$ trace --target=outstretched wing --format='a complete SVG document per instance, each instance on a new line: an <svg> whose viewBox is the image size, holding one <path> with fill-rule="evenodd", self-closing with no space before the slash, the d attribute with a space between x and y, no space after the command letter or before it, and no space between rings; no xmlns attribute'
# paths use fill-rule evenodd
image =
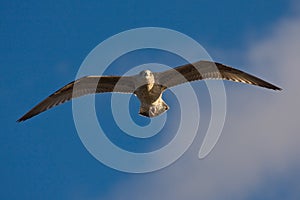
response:
<svg viewBox="0 0 300 200"><path fill-rule="evenodd" d="M222 64L214 62L206 61L199 61L199 62L188 64L171 69L157 74L156 76L158 83L166 87L171 87L187 82L206 79L220 79L227 80L249 84L255 85L275 90L282 90L278 87L259 78L244 72Z"/></svg>
<svg viewBox="0 0 300 200"><path fill-rule="evenodd" d="M135 88L134 80L135 81L134 77L128 76L86 76L70 83L66 85L52 94L34 107L17 121L19 122L24 121L38 114L58 105L68 101L74 98L94 93L115 92L129 93L133 93Z"/></svg>

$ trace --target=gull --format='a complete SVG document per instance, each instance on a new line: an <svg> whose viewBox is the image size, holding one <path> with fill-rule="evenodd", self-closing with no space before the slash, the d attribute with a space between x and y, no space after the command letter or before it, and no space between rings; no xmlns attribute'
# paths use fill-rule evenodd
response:
<svg viewBox="0 0 300 200"><path fill-rule="evenodd" d="M169 109L169 107L162 98L162 95L165 90L171 87L188 82L206 79L213 79L226 80L254 85L274 90L280 90L282 89L259 78L237 69L216 62L208 61L199 61L197 62L187 64L161 72L152 72L149 70L145 70L136 75L130 76L85 76L66 85L55 92L35 106L17 121L19 122L24 121L37 115L51 108L66 102L74 98L90 94L110 92L129 93L134 94L140 100L140 107L139 114L146 117L155 117L163 113Z"/></svg>

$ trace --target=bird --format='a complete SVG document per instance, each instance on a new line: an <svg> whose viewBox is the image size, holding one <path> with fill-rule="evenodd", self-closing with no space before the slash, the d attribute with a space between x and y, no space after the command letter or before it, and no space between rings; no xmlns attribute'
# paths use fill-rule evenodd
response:
<svg viewBox="0 0 300 200"><path fill-rule="evenodd" d="M126 93L134 94L140 100L140 105L139 114L145 117L153 118L160 115L169 109L169 107L162 98L163 92L169 88L188 82L207 79L225 80L244 83L275 90L282 90L282 89L253 75L226 65L212 61L203 60L196 62L187 64L161 72L153 72L149 70L144 70L137 74L132 76L86 76L78 79L64 86L39 103L16 121L21 122L31 118L49 109L64 103L78 97L90 94L111 92Z"/></svg>

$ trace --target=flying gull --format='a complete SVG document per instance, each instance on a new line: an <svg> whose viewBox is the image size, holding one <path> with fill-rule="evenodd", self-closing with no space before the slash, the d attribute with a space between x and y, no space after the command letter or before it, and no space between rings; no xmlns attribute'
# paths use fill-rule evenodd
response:
<svg viewBox="0 0 300 200"><path fill-rule="evenodd" d="M169 109L169 106L162 100L162 93L169 88L187 82L206 79L219 79L245 83L276 90L281 90L281 88L240 70L216 62L206 61L200 61L195 63L183 65L163 72L152 72L149 70L145 70L134 76L85 76L66 85L52 94L34 107L17 121L19 122L24 121L45 111L51 108L75 98L86 95L96 93L112 92L127 93L133 93L140 101L140 107L139 114L146 117L154 117L163 113Z"/></svg>

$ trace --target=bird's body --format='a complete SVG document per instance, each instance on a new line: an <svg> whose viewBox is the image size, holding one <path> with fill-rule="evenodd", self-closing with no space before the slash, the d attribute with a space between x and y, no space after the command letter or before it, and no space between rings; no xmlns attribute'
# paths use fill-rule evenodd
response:
<svg viewBox="0 0 300 200"><path fill-rule="evenodd" d="M141 103L140 108L139 114L140 114L147 117L154 117L164 112L169 108L166 103L162 100L162 94L163 92L166 88L159 84L158 83L157 78L154 73L149 70L143 70L145 71L141 71L136 77L135 86L136 90L132 93L137 96Z"/></svg>
<svg viewBox="0 0 300 200"><path fill-rule="evenodd" d="M163 91L165 90L163 86L157 84L153 84L151 88L151 85L149 84L141 86L133 93L137 96L141 103L140 108L139 114L140 114L147 117L154 117L159 115L169 109L168 105L163 101L162 96Z"/></svg>
<svg viewBox="0 0 300 200"><path fill-rule="evenodd" d="M222 64L208 61L200 61L195 63L185 65L169 70L162 72L152 72L149 70L145 70L134 76L87 76L74 81L61 88L37 105L17 121L24 121L40 113L74 98L89 94L96 93L112 92L131 93L137 96L141 104L139 114L148 117L154 117L163 113L170 108L168 106L162 99L162 95L165 90L171 87L188 82L206 79L221 79L255 85L275 90L281 90L280 88L254 76L244 72Z"/></svg>

